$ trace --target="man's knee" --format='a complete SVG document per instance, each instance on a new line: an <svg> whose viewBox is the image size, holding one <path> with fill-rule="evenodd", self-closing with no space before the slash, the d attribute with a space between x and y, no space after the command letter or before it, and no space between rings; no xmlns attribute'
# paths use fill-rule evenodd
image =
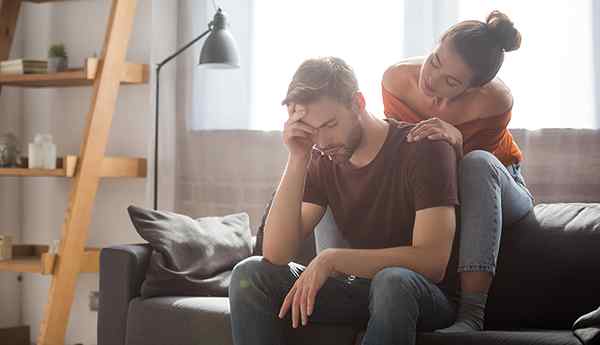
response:
<svg viewBox="0 0 600 345"><path fill-rule="evenodd" d="M230 293L242 291L255 286L257 279L266 274L266 272L269 268L267 263L262 256L253 256L247 258L240 262L233 268L231 277L230 288Z"/></svg>
<svg viewBox="0 0 600 345"><path fill-rule="evenodd" d="M411 270L400 267L388 267L378 272L373 279L371 285L371 299L381 306L396 306L401 305L409 300L413 300L418 299L420 294L419 281L423 279L421 275Z"/></svg>
<svg viewBox="0 0 600 345"><path fill-rule="evenodd" d="M261 256L252 256L238 263L233 269L229 289L229 297L241 294L249 294L269 288L271 284L277 284L280 276L289 269L288 266L279 266L271 263Z"/></svg>

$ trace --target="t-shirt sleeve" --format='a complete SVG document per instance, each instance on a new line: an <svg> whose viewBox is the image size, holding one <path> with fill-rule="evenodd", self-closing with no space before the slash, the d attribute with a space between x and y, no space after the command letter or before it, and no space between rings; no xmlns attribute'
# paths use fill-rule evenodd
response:
<svg viewBox="0 0 600 345"><path fill-rule="evenodd" d="M415 211L416 210L445 206L455 206L459 205L458 193L457 168L456 154L452 146L443 141L434 141L424 140L417 143L416 154L412 179L414 194Z"/></svg>
<svg viewBox="0 0 600 345"><path fill-rule="evenodd" d="M327 195L324 186L324 184L321 178L319 163L320 157L313 153L309 165L305 182L303 201L319 205L323 207L327 207L328 203Z"/></svg>

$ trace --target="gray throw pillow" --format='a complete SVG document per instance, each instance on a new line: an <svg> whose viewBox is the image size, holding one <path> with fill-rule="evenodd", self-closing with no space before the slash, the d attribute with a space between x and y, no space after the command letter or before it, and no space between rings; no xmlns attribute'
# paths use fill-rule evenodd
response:
<svg viewBox="0 0 600 345"><path fill-rule="evenodd" d="M140 236L152 245L153 251L143 284L141 293L142 297L165 296L226 296L230 280L231 270L236 264L252 254L252 240L248 215L244 213L234 214L221 217L205 217L196 219L183 215L166 211L157 211L131 205L127 208L133 224Z"/></svg>

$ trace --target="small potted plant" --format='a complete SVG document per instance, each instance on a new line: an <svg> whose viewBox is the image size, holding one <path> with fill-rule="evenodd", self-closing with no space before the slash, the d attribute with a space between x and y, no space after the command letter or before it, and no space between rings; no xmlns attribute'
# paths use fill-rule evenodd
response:
<svg viewBox="0 0 600 345"><path fill-rule="evenodd" d="M60 72L66 70L68 65L68 59L65 48L64 44L55 44L50 46L48 53L48 72L53 73Z"/></svg>

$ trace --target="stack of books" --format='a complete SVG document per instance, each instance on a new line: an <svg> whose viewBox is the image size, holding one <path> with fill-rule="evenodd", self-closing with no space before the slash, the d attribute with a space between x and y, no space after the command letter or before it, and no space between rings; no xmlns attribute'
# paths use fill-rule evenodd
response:
<svg viewBox="0 0 600 345"><path fill-rule="evenodd" d="M20 59L15 60L9 60L0 62L0 74L40 74L47 73L47 61L42 60Z"/></svg>

